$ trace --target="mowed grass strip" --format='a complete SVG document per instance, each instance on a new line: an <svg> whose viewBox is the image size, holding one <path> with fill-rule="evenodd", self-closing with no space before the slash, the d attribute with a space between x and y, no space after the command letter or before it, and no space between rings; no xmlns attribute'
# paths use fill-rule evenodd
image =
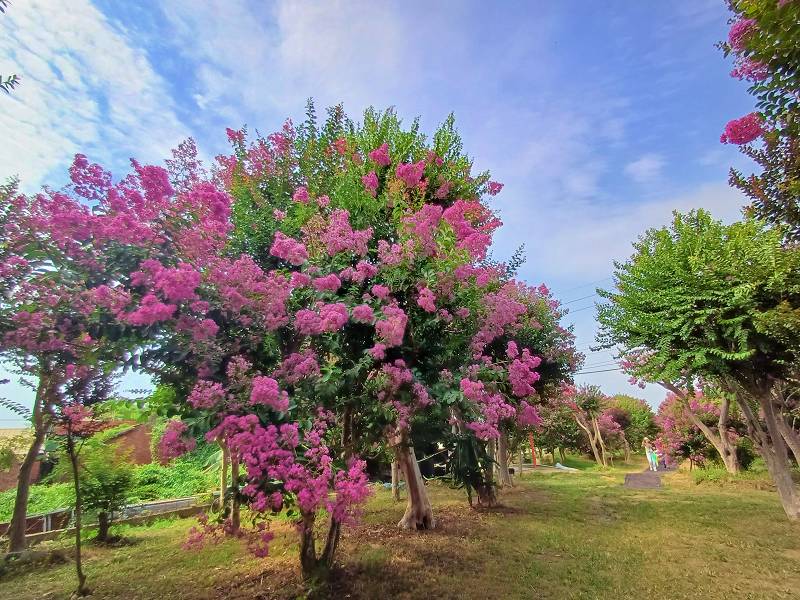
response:
<svg viewBox="0 0 800 600"><path fill-rule="evenodd" d="M427 532L407 532L396 529L404 504L393 503L387 490L378 489L370 501L362 524L346 531L331 587L311 594L318 597L375 599L380 598L521 598L797 598L800 587L800 525L787 523L774 492L731 485L696 485L685 473L669 473L661 490L633 490L622 487L624 473L638 467L576 472L540 471L525 474L512 489L501 491L502 506L485 512L469 509L464 493L433 482L430 487L438 528ZM130 547L106 548L88 546L86 567L95 599L305 598L310 594L300 580L295 539L290 523L278 521L269 559L252 558L238 540L227 540L195 552L181 549L192 520L179 520L120 531L135 542ZM68 598L74 581L71 562L0 579L0 599ZM69 546L67 540L52 545Z"/></svg>

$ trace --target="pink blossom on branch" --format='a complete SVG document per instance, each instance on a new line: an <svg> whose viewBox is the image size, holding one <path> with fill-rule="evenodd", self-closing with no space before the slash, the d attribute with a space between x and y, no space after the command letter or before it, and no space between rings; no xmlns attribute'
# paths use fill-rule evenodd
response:
<svg viewBox="0 0 800 600"><path fill-rule="evenodd" d="M731 143L739 145L750 143L764 133L763 122L761 116L756 111L738 119L733 119L726 125L725 130L720 139L721 143Z"/></svg>
<svg viewBox="0 0 800 600"><path fill-rule="evenodd" d="M391 162L389 154L388 144L384 142L381 146L373 150L368 153L368 157L371 161L380 166L389 166Z"/></svg>

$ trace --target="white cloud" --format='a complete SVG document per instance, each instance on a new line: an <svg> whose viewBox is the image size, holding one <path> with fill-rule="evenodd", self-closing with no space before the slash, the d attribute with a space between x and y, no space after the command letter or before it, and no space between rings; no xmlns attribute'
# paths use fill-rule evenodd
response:
<svg viewBox="0 0 800 600"><path fill-rule="evenodd" d="M25 189L36 189L54 174L63 179L66 167L74 153L81 152L104 164L118 167L128 158L134 156L145 161L159 160L187 134L174 112L174 104L164 82L153 69L143 49L134 47L123 33L113 28L104 16L86 0L32 0L13 3L0 19L0 73L18 73L22 79L21 85L8 96L0 97L0 129L3 133L3 143L0 147L1 177L18 174Z"/></svg>
<svg viewBox="0 0 800 600"><path fill-rule="evenodd" d="M664 226L670 222L672 211L686 212L696 208L706 208L717 218L729 221L739 218L743 197L723 182L704 185L683 194L638 203L578 200L567 202L547 202L537 203L534 210L508 210L512 218L505 218L503 234L513 240L528 241L529 259L523 270L535 275L536 280L555 280L584 282L598 279L611 274L614 260L625 260L632 252L631 244L648 228Z"/></svg>
<svg viewBox="0 0 800 600"><path fill-rule="evenodd" d="M637 183L642 184L651 184L659 178L666 163L662 157L658 154L648 153L636 160L629 163L625 166L624 171L627 175Z"/></svg>

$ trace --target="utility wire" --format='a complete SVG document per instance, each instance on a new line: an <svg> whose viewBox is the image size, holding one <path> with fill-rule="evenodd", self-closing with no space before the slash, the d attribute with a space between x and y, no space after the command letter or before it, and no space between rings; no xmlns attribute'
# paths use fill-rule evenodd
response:
<svg viewBox="0 0 800 600"><path fill-rule="evenodd" d="M568 315L573 314L577 312L581 312L581 311L595 308L595 305L592 305L588 306L573 310L568 311Z"/></svg>
<svg viewBox="0 0 800 600"><path fill-rule="evenodd" d="M593 294L588 295L578 298L565 302L562 303L562 305L566 305L569 304L590 298L591 298L598 295L597 293L593 293Z"/></svg>
<svg viewBox="0 0 800 600"><path fill-rule="evenodd" d="M604 278L574 287L563 291L562 293L566 293L593 285L603 282L607 280L611 280L613 278L610 276Z"/></svg>
<svg viewBox="0 0 800 600"><path fill-rule="evenodd" d="M574 374L579 375L586 374L599 373L616 371L620 371L622 369L618 367L619 368L614 368L601 370L589 371L583 371L577 372Z"/></svg>

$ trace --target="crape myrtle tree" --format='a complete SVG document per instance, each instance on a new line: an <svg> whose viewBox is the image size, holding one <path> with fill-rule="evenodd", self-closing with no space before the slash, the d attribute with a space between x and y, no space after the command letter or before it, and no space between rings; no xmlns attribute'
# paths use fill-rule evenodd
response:
<svg viewBox="0 0 800 600"><path fill-rule="evenodd" d="M800 36L800 5L794 1L750 0L735 0L729 3L733 16L728 39L720 44L725 54L733 56L735 64L730 76L750 82L749 92L756 97L757 111L728 123L721 141L740 145L740 150L759 165L761 172L747 176L735 169L731 169L730 184L745 194L750 202L747 211L771 223L784 224L786 241L800 240L800 209L797 204L800 193L800 103L796 92L800 87L800 52L797 41Z"/></svg>
<svg viewBox="0 0 800 600"><path fill-rule="evenodd" d="M117 317L129 299L123 288L125 280L148 253L160 251L157 236L176 231L156 233L147 223L163 221L163 215L151 210L146 182L150 176L148 169L135 164L134 173L113 187L110 176L78 154L70 170L71 184L59 192L49 189L33 196L18 194L14 184L3 188L4 201L0 213L0 356L36 389L31 415L34 438L21 464L9 536L9 551L18 552L25 548L24 530L31 470L47 433L51 428L52 411L64 385L83 369L94 369L101 363L107 368L122 365L132 356L126 352L147 336L135 323ZM189 223L192 217L179 209L182 223Z"/></svg>
<svg viewBox="0 0 800 600"><path fill-rule="evenodd" d="M708 381L693 379L685 371L680 373L671 381L662 380L654 381L668 391L670 414L679 409L685 413L680 421L687 420L691 422L693 428L700 432L716 451L720 459L728 472L734 474L742 470L737 449L737 436L735 430L731 425L731 395L717 389ZM652 353L638 349L621 356L620 364L623 371L629 374L631 383L644 386L645 381L654 373L662 377L663 373L658 364L658 357ZM706 401L704 387L708 387L712 397L718 400L718 405ZM714 414L713 423L709 418L709 414Z"/></svg>
<svg viewBox="0 0 800 600"><path fill-rule="evenodd" d="M487 441L490 456L495 461L500 486L512 485L508 465L508 440L531 428L537 428L542 424L537 407L557 393L561 384L568 380L579 364L580 357L574 349L572 333L559 325L562 312L545 285L534 288L511 280L500 289L504 295L496 298L477 313L482 325L472 340L471 347L475 361L461 381L461 389L467 398L488 406L493 402L492 415L498 415L496 421L484 419L466 425L481 439ZM487 476L487 481L477 487L479 504L492 504L491 478ZM504 311L508 322L501 322Z"/></svg>
<svg viewBox="0 0 800 600"><path fill-rule="evenodd" d="M800 517L800 496L791 476L786 442L778 423L785 418L785 405L775 401L775 388L791 380L800 347L798 312L800 305L800 253L796 248L783 246L781 230L765 228L762 222L750 219L727 226L713 219L706 211L698 210L685 215L675 214L671 227L649 230L634 244L635 252L626 263L616 263L615 290L599 292L609 302L599 307L598 316L601 326L599 341L608 347L618 344L625 354L646 353L646 359L637 367L646 381L681 383L690 390L700 378L734 395L752 440L767 466L787 515L792 519Z"/></svg>
<svg viewBox="0 0 800 600"><path fill-rule="evenodd" d="M703 396L702 392L697 391L689 398L669 392L659 406L656 418L660 431L656 439L657 448L663 452L666 458L674 462L685 459L690 461L690 469L695 465L701 465L721 459L729 472L736 472L731 470L731 463L723 458L719 451L719 437L713 430L720 427L720 415L722 411L719 404L709 401ZM728 431L724 434L726 441L735 445L739 438L738 432L730 426L730 422L723 422ZM742 463L737 456L736 468ZM697 423L703 424L702 429ZM705 432L712 432L710 436Z"/></svg>
<svg viewBox="0 0 800 600"><path fill-rule="evenodd" d="M606 445L600 423L601 418L604 413L605 395L599 387L594 385L583 385L576 388L572 386L563 386L561 390L561 398L565 405L571 410L576 423L586 435L593 456L597 464L604 467L608 465L609 458ZM605 418L604 423L607 432L616 434L619 426L615 427Z"/></svg>
<svg viewBox="0 0 800 600"><path fill-rule="evenodd" d="M501 224L480 198L499 192L502 185L490 181L487 173L474 176L450 117L433 135L430 144L415 123L406 131L393 113L365 112L363 124L351 123L337 106L330 110L326 123L319 125L311 105L306 120L296 128L288 122L280 132L248 142L245 131L228 131L235 154L219 157L215 176L234 196L232 247L250 256L263 269L282 274L291 282L292 319L275 333L279 349L313 360L321 374L313 385L313 401L337 416L336 428L346 455L386 442L392 448L407 485L409 502L399 526L412 529L431 528L435 522L410 439L414 419L450 420L454 412L471 435L485 425L495 434L500 418L512 419L522 407L519 397L506 405L502 417L481 393L462 393L462 380L478 351L494 340L528 308L508 296L518 294L504 266L484 262L493 232ZM533 382L536 368L529 365L526 376Z"/></svg>

